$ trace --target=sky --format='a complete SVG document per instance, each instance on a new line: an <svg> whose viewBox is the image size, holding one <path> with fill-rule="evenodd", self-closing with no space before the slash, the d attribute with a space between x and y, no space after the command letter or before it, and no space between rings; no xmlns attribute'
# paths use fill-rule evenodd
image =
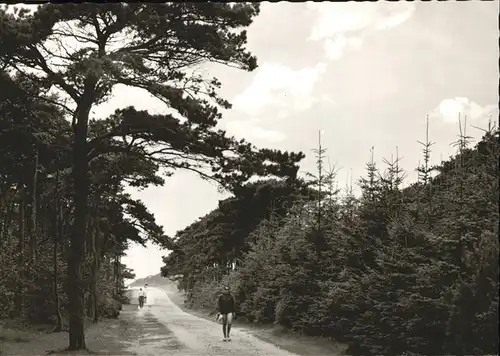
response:
<svg viewBox="0 0 500 356"><path fill-rule="evenodd" d="M344 187L352 174L355 182L363 174L372 146L379 167L383 167L382 158L388 158L398 150L402 158L401 165L408 174L406 185L416 180L415 168L422 158L420 141L425 141L426 115L429 119L432 147L431 162L438 163L455 152L450 143L456 140L458 132L458 114L467 116L467 133L479 139L482 133L469 125L487 127L489 116L498 121L498 22L499 2L436 2L262 3L260 13L248 30L248 47L258 58L259 67L253 73L208 63L200 68L208 77L217 76L222 83L220 94L233 104L233 109L225 111L220 126L238 138L245 138L257 146L304 152L306 156L299 172L315 171L313 148L317 147L318 131L322 131L322 145L326 148L329 161L339 169L338 178L339 187ZM200 179L194 174L180 171L166 180L164 187L152 187L141 191L131 190L131 194L145 203L167 234L172 235L217 207L218 201L229 196L219 194L216 186ZM114 88L112 100L93 109L93 117L105 117L116 110L130 105L153 112L164 111L163 105L143 91L122 86ZM121 261L134 270L138 278L158 273L162 265L162 256L169 254L152 245L145 247L133 245Z"/></svg>
<svg viewBox="0 0 500 356"><path fill-rule="evenodd" d="M408 176L406 185L416 180L415 168L421 158L421 145L416 141L424 141L426 120L428 114L430 139L433 143L431 161L437 163L455 152L451 145L458 133L458 113L467 117L467 132L477 140L483 134L469 125L487 127L488 117L498 120L498 2L462 2L288 3L262 3L261 12L248 30L248 47L258 58L260 67L251 73L209 64L203 68L209 76L218 76L224 86L219 92L233 104L233 108L225 113L221 125L231 134L249 140L257 146L304 152L307 156L301 165L301 172L315 170L313 150L317 145L318 131L322 130L322 142L331 163L340 169L338 175L339 187L345 187L351 173L355 180L363 175L372 145L378 165L383 168L382 158L395 154L397 148ZM144 201L168 234L172 235L217 207L218 201L228 196L217 194L217 188L189 173L180 172L167 180L165 187L154 187L131 193ZM132 246L123 260L140 277L158 273L162 263L161 256L169 254L151 245L147 247ZM152 108L153 99L131 94L129 89L121 88L122 92L109 104L110 112L118 105L134 104L142 108Z"/></svg>

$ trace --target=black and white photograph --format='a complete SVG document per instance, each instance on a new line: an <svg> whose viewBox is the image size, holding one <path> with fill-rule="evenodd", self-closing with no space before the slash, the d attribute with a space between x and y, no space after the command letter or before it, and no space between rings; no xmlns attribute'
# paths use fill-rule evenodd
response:
<svg viewBox="0 0 500 356"><path fill-rule="evenodd" d="M499 351L499 56L499 1L231 2L204 1L192 2L44 1L0 3L0 356L83 355L254 356L436 356L497 355Z"/></svg>

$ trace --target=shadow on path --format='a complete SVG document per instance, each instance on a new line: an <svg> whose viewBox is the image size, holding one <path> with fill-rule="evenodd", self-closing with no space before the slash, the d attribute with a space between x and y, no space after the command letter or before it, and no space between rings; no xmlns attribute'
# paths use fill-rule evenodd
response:
<svg viewBox="0 0 500 356"><path fill-rule="evenodd" d="M64 351L50 351L54 350L62 350L68 346L68 332L26 335L27 340L23 343L15 340L0 343L0 355L10 355L37 356L49 354L56 355L163 355L171 352L183 350L185 346L177 339L170 329L163 324L146 308L138 310L136 305L124 305L118 319L107 319L95 324L90 325L86 330L86 344L89 351L70 352Z"/></svg>
<svg viewBox="0 0 500 356"><path fill-rule="evenodd" d="M158 355L163 354L167 351L179 351L185 347L175 336L170 329L159 321L147 308L137 311L137 309L125 311L118 327L123 331L130 334L118 338L126 351L139 355Z"/></svg>

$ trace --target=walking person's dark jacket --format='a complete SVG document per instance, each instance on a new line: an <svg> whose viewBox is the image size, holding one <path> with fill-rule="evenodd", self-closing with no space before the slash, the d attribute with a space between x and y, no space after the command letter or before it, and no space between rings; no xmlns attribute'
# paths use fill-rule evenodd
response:
<svg viewBox="0 0 500 356"><path fill-rule="evenodd" d="M235 304L233 296L230 294L223 294L219 297L218 304L218 308L220 313L223 314L234 313L235 311Z"/></svg>

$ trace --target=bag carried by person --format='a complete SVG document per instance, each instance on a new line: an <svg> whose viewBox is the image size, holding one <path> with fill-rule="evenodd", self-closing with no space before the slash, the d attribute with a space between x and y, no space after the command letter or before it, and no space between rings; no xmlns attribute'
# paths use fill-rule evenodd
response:
<svg viewBox="0 0 500 356"><path fill-rule="evenodd" d="M217 313L216 316L216 322L220 324L222 324L222 320L223 318L221 313Z"/></svg>

